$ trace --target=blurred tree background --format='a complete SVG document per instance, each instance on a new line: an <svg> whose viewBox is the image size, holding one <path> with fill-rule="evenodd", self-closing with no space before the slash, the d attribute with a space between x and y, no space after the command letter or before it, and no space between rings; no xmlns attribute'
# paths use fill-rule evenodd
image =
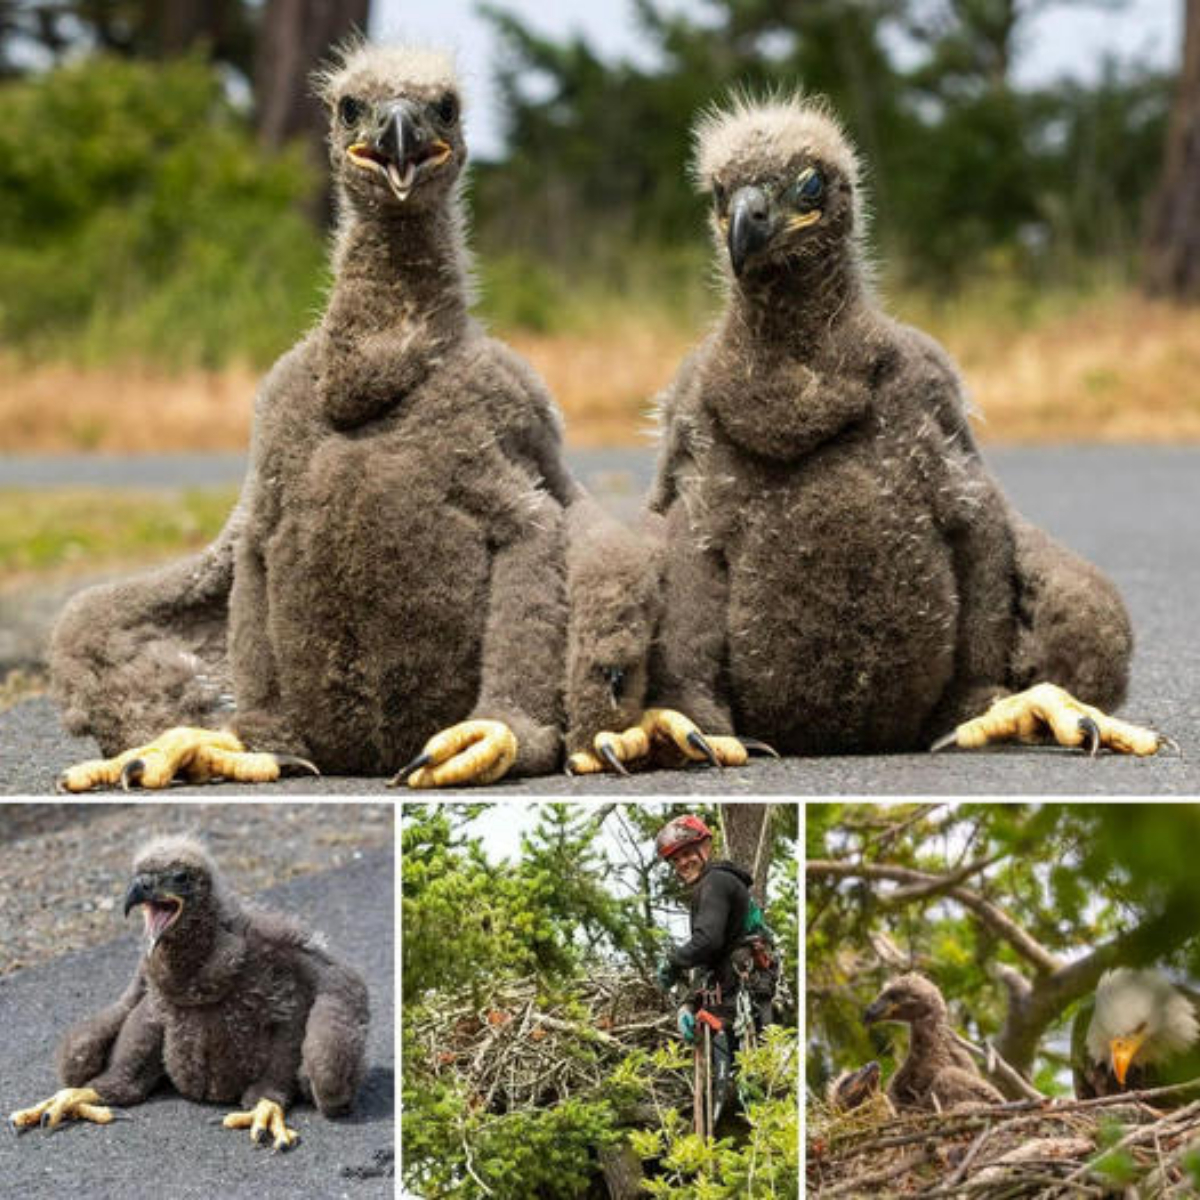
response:
<svg viewBox="0 0 1200 1200"><path fill-rule="evenodd" d="M950 342L1003 436L1200 437L1195 311L1146 307L1137 289L1183 301L1200 295L1197 202L1200 186L1200 0L1188 0L1182 72L1171 75L1132 59L1099 65L1083 82L1017 82L1034 16L1074 0L707 0L630 0L641 50L634 61L603 56L586 39L542 37L498 0L480 4L499 45L494 67L507 136L501 157L476 164L469 193L482 265L483 312L543 370L582 437L629 440L653 392L664 383L715 304L704 204L688 180L690 128L697 113L735 90L804 89L830 97L864 154L884 288L896 307ZM51 0L0 1L0 335L4 389L16 396L30 367L53 360L90 368L261 369L303 332L322 300L329 205L321 145L325 116L307 93L307 76L334 41L371 22L370 0L335 5L324 0ZM4 417L16 446L59 448L45 404L14 401ZM1042 387L1010 378L1007 340L1029 331ZM94 446L117 444L102 412L63 427L90 429ZM226 427L231 449L244 444L246 414ZM1121 13L1123 0L1095 0L1080 7ZM1128 375L1132 336L1141 347L1136 380ZM1108 356L1073 354L1082 344L1110 346ZM87 383L71 388L86 406Z"/></svg>
<svg viewBox="0 0 1200 1200"><path fill-rule="evenodd" d="M1092 994L1102 972L1117 965L1161 966L1180 978L1200 979L1200 884L1192 850L1200 836L1200 806L1159 804L945 804L809 804L806 813L807 900L806 911L807 1072L810 1101L823 1095L828 1081L842 1070L880 1059L886 1080L903 1055L905 1039L898 1025L864 1028L860 1015L891 975L918 969L937 983L947 998L954 1027L979 1044L987 1041L1046 1094L1070 1094L1069 1028L1079 1004Z"/></svg>
<svg viewBox="0 0 1200 1200"><path fill-rule="evenodd" d="M483 818L503 808L509 826L514 808L503 805L406 805L402 825L402 896L403 1161L406 1185L429 1200L444 1197L514 1200L647 1195L666 1197L795 1197L798 1186L798 1037L794 1015L798 925L798 806L572 805L538 805L512 856L499 855ZM679 1102L655 1104L662 1081L674 1079L677 1097L690 1098L691 1058L674 1035L673 1010L654 980L667 936L686 938L686 894L654 854L653 835L672 816L696 811L718 832L717 856L723 856L735 809L771 812L763 853L767 879L765 914L782 950L790 1015L742 1063L746 1120L708 1147L691 1133L690 1115ZM608 1029L620 1035L629 1021L648 1032L637 1049L614 1047ZM616 980L616 1010L594 1007L595 983ZM537 1084L523 1089L523 1063L540 1052ZM489 1055L503 1059L496 1083L486 1085ZM559 1085L580 1070L589 1082Z"/></svg>

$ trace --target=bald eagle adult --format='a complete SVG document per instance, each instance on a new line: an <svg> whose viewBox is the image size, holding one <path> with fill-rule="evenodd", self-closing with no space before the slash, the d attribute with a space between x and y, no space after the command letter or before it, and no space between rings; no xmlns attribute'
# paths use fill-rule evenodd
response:
<svg viewBox="0 0 1200 1200"><path fill-rule="evenodd" d="M1159 970L1121 967L1104 973L1094 994L1079 1010L1073 1023L1071 1056L1076 1097L1086 1099L1187 1082L1200 1077L1200 996L1178 986ZM1184 1093L1157 1102L1168 1108L1184 1103L1190 1098Z"/></svg>
<svg viewBox="0 0 1200 1200"><path fill-rule="evenodd" d="M332 955L317 936L284 915L242 905L230 892L203 845L189 837L156 838L138 852L124 908L143 907L147 948L125 993L114 1004L68 1031L59 1048L56 1062L63 1089L45 1101L11 1115L10 1124L19 1132L40 1124L52 1129L70 1117L107 1125L114 1118L110 1105L132 1106L145 1100L165 1076L185 1098L240 1107L223 1120L226 1128L248 1128L256 1145L268 1137L276 1150L288 1150L299 1138L285 1123L285 1111L298 1093L308 1096L324 1115L338 1115L351 1108L365 1072L365 1044L369 1014L367 988L359 973Z"/></svg>

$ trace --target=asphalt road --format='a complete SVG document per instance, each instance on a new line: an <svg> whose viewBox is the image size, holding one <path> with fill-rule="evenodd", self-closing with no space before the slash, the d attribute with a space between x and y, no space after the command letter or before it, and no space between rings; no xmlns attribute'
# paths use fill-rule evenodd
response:
<svg viewBox="0 0 1200 1200"><path fill-rule="evenodd" d="M1053 448L991 450L987 456L1016 505L1029 517L1102 568L1117 582L1131 611L1138 640L1131 689L1122 714L1171 734L1185 754L1138 761L1105 754L1091 760L1077 753L1015 747L970 754L864 756L760 761L740 770L658 772L621 779L609 776L572 780L562 777L506 782L491 790L499 796L578 795L613 798L642 794L941 795L1200 795L1200 651L1191 606L1200 595L1200 450L1129 447ZM31 701L0 715L0 793L46 793L62 766L95 754L94 745L65 738L47 701ZM577 452L573 457L579 476L621 516L633 514L652 471L652 455L644 451ZM361 795L384 791L380 779L295 780L255 790L260 797L272 792ZM126 487L137 484L136 465L127 462L118 473ZM0 486L6 485L12 460L0 460ZM177 788L171 797L202 791L212 799L212 789ZM42 476L59 469L43 459ZM223 460L226 477L241 473ZM222 797L242 790L222 784Z"/></svg>
<svg viewBox="0 0 1200 1200"><path fill-rule="evenodd" d="M260 900L295 915L327 934L331 946L366 975L373 1010L368 1049L369 1072L354 1113L335 1122L324 1118L309 1104L298 1104L288 1112L288 1125L301 1133L302 1144L280 1156L253 1145L247 1132L224 1130L218 1122L229 1108L192 1103L164 1087L145 1104L127 1110L130 1119L105 1127L74 1121L51 1133L35 1129L17 1136L0 1130L0 1194L27 1200L84 1196L130 1200L296 1200L300 1197L355 1200L393 1196L394 1092L393 855L376 850L352 866L301 878L262 894ZM6 1114L49 1097L58 1087L52 1068L55 1045L69 1025L115 999L131 976L140 950L132 933L118 941L0 979L0 1079L0 1113Z"/></svg>

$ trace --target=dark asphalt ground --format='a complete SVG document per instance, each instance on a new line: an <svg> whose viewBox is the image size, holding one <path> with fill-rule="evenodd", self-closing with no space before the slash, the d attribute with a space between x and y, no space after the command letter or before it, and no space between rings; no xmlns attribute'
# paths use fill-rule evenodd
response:
<svg viewBox="0 0 1200 1200"><path fill-rule="evenodd" d="M300 878L258 897L325 932L333 949L365 974L373 1011L368 1050L369 1073L354 1113L335 1122L325 1119L309 1104L297 1104L288 1114L288 1125L301 1133L302 1143L285 1155L252 1145L248 1132L227 1130L218 1123L229 1108L192 1103L164 1087L145 1104L127 1110L131 1119L104 1127L73 1121L52 1134L38 1129L19 1135L0 1130L0 1195L30 1200L77 1196L113 1200L296 1200L303 1198L362 1200L393 1196L394 1104L393 855L376 850L352 866ZM132 931L112 944L65 956L45 965L0 978L0 1112L3 1116L47 1098L57 1089L52 1056L60 1036L72 1023L114 1000L132 975L140 949Z"/></svg>
<svg viewBox="0 0 1200 1200"><path fill-rule="evenodd" d="M1170 734L1185 754L1139 761L1105 754L1091 761L1079 753L1012 747L968 754L865 756L757 761L742 770L658 772L623 779L607 776L575 780L559 777L503 783L490 791L499 796L589 796L611 798L650 794L931 795L1200 795L1200 645L1192 622L1200 588L1200 449L1121 447L1059 447L993 450L986 455L1019 510L1107 572L1117 583L1133 616L1137 645L1130 696L1121 714ZM0 792L45 794L62 766L95 755L94 745L64 737L49 703L39 699L0 714ZM632 515L648 482L654 461L648 451L575 452L572 459L581 478L620 516ZM383 792L381 779L291 780L252 791L261 798L272 793L363 795ZM42 460L38 473L22 465L23 478L70 480L74 467ZM115 481L134 487L137 469L128 461L106 467ZM240 477L240 463L221 458L221 481ZM0 486L10 485L14 460L0 460ZM177 788L171 798L201 792L211 799L212 789ZM243 792L222 784L221 797Z"/></svg>

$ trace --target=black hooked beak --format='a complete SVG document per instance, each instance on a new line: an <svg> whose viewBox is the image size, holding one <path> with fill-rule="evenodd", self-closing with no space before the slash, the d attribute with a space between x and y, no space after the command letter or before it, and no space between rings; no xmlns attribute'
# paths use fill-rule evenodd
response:
<svg viewBox="0 0 1200 1200"><path fill-rule="evenodd" d="M153 881L149 876L138 875L134 878L127 890L124 901L123 915L127 917L131 909L154 899L155 893Z"/></svg>
<svg viewBox="0 0 1200 1200"><path fill-rule="evenodd" d="M864 1025L870 1025L884 1018L892 1007L890 1003L881 999L876 999L864 1012L862 1018Z"/></svg>
<svg viewBox="0 0 1200 1200"><path fill-rule="evenodd" d="M403 170L420 162L431 140L412 107L404 103L397 103L390 108L378 140L379 149Z"/></svg>
<svg viewBox="0 0 1200 1200"><path fill-rule="evenodd" d="M728 244L731 262L735 275L741 276L747 260L770 242L776 231L769 198L764 190L756 186L747 186L738 190L731 199Z"/></svg>

